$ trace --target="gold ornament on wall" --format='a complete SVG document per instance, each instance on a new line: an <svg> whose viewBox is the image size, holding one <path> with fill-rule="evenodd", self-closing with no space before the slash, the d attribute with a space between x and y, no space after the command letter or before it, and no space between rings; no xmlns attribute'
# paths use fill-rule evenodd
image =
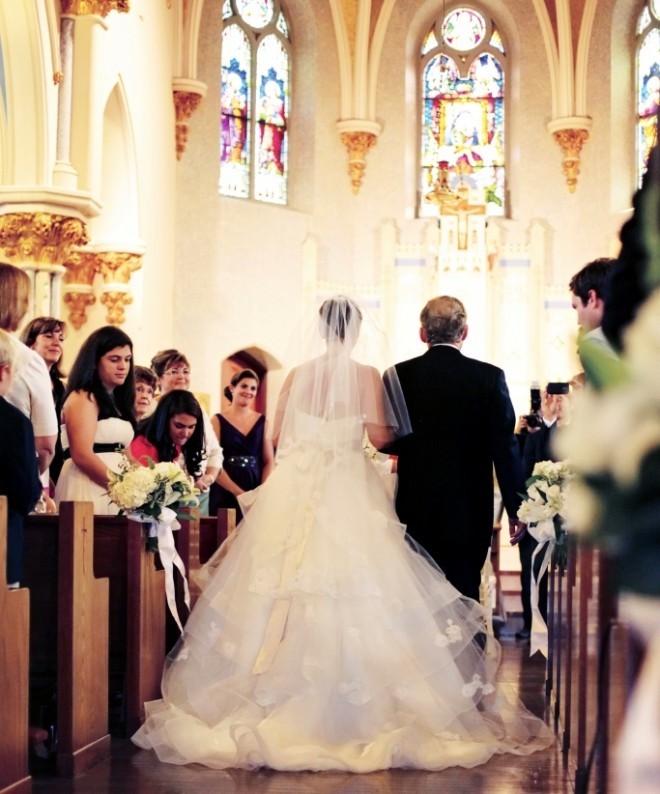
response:
<svg viewBox="0 0 660 794"><path fill-rule="evenodd" d="M112 325L121 325L125 320L125 306L133 302L133 298L131 294L122 290L110 290L102 294L101 301L108 309L107 316L108 323Z"/></svg>
<svg viewBox="0 0 660 794"><path fill-rule="evenodd" d="M102 276L104 283L100 302L108 308L107 321L113 325L121 325L125 320L125 306L133 302L129 286L131 274L141 267L142 254L123 251L82 251L74 251L64 264L66 268L64 302L70 308L69 321L78 331L87 320L86 309L97 301L94 292L94 281L97 274Z"/></svg>
<svg viewBox="0 0 660 794"><path fill-rule="evenodd" d="M201 94L189 91L178 91L174 90L173 95L176 118L176 152L177 160L180 160L186 148L188 136L188 121L199 105L202 98Z"/></svg>
<svg viewBox="0 0 660 794"><path fill-rule="evenodd" d="M64 277L64 303L69 309L68 320L77 331L87 322L87 308L93 305L96 301L93 291L93 284L97 269L96 253L85 251L74 251L64 263L66 270Z"/></svg>
<svg viewBox="0 0 660 794"><path fill-rule="evenodd" d="M133 298L130 293L129 284L132 273L141 268L142 254L129 252L107 251L98 254L98 272L103 276L104 286L101 301L108 309L107 320L111 325L121 325L125 319L125 306L133 302Z"/></svg>
<svg viewBox="0 0 660 794"><path fill-rule="evenodd" d="M121 13L127 13L131 10L129 0L61 0L61 5L62 13L81 16L94 15L105 17L112 11L115 10Z"/></svg>
<svg viewBox="0 0 660 794"><path fill-rule="evenodd" d="M59 266L68 258L73 247L83 245L88 242L87 230L83 221L77 218L44 212L25 213L18 212L0 215L0 248L6 261L16 265Z"/></svg>
<svg viewBox="0 0 660 794"><path fill-rule="evenodd" d="M589 132L585 129L561 129L553 132L553 136L561 148L564 156L562 162L563 170L570 192L574 193L576 188L577 178L580 172L580 154L583 144L589 139Z"/></svg>
<svg viewBox="0 0 660 794"><path fill-rule="evenodd" d="M349 158L349 165L348 170L351 181L352 191L355 195L359 192L366 167L366 155L369 150L375 146L378 137L372 132L360 131L341 132L341 140L348 150Z"/></svg>

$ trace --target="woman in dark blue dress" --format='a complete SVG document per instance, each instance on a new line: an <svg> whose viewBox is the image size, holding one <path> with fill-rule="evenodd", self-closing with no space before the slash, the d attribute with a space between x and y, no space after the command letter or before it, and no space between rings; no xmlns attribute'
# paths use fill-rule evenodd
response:
<svg viewBox="0 0 660 794"><path fill-rule="evenodd" d="M237 521L243 517L236 497L257 487L270 475L273 465L273 446L265 417L251 407L259 387L259 378L253 370L246 369L235 373L224 393L232 403L227 410L212 417L211 421L223 451L223 468L211 488L210 503L210 515L216 515L218 508L235 508Z"/></svg>

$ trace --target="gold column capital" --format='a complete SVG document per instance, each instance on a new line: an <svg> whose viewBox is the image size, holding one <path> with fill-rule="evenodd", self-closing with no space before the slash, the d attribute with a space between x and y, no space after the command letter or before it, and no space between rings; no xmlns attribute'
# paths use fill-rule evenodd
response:
<svg viewBox="0 0 660 794"><path fill-rule="evenodd" d="M96 299L93 293L93 284L97 269L96 253L82 250L74 250L63 264L65 268L64 283L64 302L69 308L68 320L75 329L79 330L87 321L87 308L95 303Z"/></svg>
<svg viewBox="0 0 660 794"><path fill-rule="evenodd" d="M373 132L353 130L349 131L341 132L341 140L347 149L349 158L348 172L351 180L352 190L354 194L358 193L360 189L366 168L366 155L368 151L376 145L377 137Z"/></svg>
<svg viewBox="0 0 660 794"><path fill-rule="evenodd" d="M12 264L31 265L36 268L45 267L54 267L62 264L68 257L73 247L88 243L87 229L83 221L75 217L59 215L48 212L12 212L0 216L0 249L7 260Z"/></svg>
<svg viewBox="0 0 660 794"><path fill-rule="evenodd" d="M97 265L97 270L103 277L105 284L129 284L131 273L141 268L142 257L142 253L115 251L99 251L95 253Z"/></svg>
<svg viewBox="0 0 660 794"><path fill-rule="evenodd" d="M193 81L186 81L180 80L175 86L173 92L173 99L175 108L176 126L176 152L177 160L180 160L186 148L188 137L188 122L192 115L198 107L205 93L207 87L203 84L192 86ZM192 84L188 87L194 90L182 90L186 82ZM203 85L203 90L199 87Z"/></svg>
<svg viewBox="0 0 660 794"><path fill-rule="evenodd" d="M112 11L115 10L121 13L128 13L130 10L130 4L129 0L61 0L61 6L62 14L66 14L82 16L94 15L98 16L105 17Z"/></svg>
<svg viewBox="0 0 660 794"><path fill-rule="evenodd" d="M577 178L580 172L580 154L582 147L588 140L591 123L591 119L584 117L569 117L554 120L547 125L548 130L563 151L562 167L570 193L574 193L577 185Z"/></svg>
<svg viewBox="0 0 660 794"><path fill-rule="evenodd" d="M124 307L133 301L129 286L131 274L141 267L142 253L128 251L86 250L75 250L64 264L66 269L64 302L70 307L69 321L77 331L87 320L86 309L96 302L93 285L97 273L102 276L104 283L100 302L108 308L107 321L113 325L121 325L125 319Z"/></svg>
<svg viewBox="0 0 660 794"><path fill-rule="evenodd" d="M121 325L125 320L125 307L133 302L133 298L130 293L129 284L132 273L141 267L142 253L115 251L104 251L98 253L98 272L103 276L104 284L101 301L108 309L107 316L108 323L112 325Z"/></svg>

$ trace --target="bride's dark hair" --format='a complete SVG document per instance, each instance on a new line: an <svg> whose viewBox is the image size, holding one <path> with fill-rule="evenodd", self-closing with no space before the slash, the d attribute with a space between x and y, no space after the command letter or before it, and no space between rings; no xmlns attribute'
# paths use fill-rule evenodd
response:
<svg viewBox="0 0 660 794"><path fill-rule="evenodd" d="M321 333L324 339L337 339L344 343L348 331L350 336L355 340L359 331L362 319L362 313L358 305L351 299L342 295L338 295L324 301L319 310L322 321L321 328Z"/></svg>

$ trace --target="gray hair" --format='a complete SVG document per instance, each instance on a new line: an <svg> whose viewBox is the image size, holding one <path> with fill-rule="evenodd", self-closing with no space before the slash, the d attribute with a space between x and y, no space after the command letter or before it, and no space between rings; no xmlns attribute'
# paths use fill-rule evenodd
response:
<svg viewBox="0 0 660 794"><path fill-rule="evenodd" d="M427 344L454 343L461 341L466 327L467 319L465 307L459 299L449 296L441 296L429 300L421 312L420 321L426 336Z"/></svg>
<svg viewBox="0 0 660 794"><path fill-rule="evenodd" d="M13 369L15 365L17 354L15 345L14 345L10 336L6 331L0 329L0 366L6 365Z"/></svg>

